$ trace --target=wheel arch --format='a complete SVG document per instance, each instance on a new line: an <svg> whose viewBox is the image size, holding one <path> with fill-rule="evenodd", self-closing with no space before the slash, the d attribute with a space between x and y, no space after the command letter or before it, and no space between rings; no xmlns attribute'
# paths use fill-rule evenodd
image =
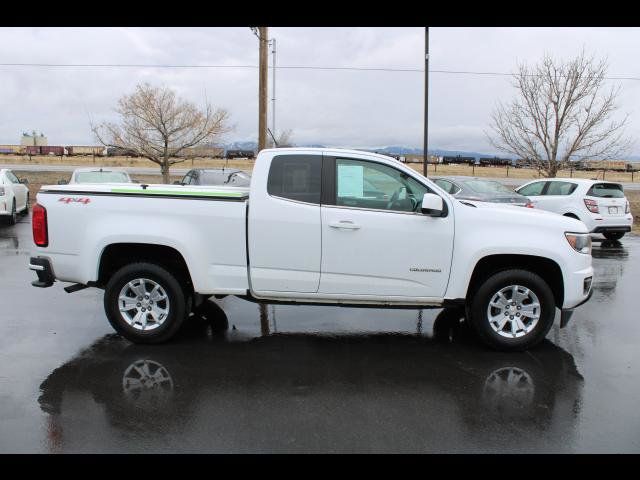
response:
<svg viewBox="0 0 640 480"><path fill-rule="evenodd" d="M175 274L181 284L187 287L188 291L193 291L193 284L190 272L184 257L176 248L165 245L157 244L122 242L124 243L113 243L105 246L101 253L98 265L98 272L96 286L103 288L116 271L126 265L138 262L147 262L155 264L167 269L170 273Z"/></svg>
<svg viewBox="0 0 640 480"><path fill-rule="evenodd" d="M512 254L495 254L483 257L476 264L472 273L467 291L467 299L471 298L475 292L487 277L503 270L516 269L523 269L534 273L538 275L547 282L553 293L555 302L558 308L562 308L564 300L564 282L561 268L555 261L548 258L534 255Z"/></svg>

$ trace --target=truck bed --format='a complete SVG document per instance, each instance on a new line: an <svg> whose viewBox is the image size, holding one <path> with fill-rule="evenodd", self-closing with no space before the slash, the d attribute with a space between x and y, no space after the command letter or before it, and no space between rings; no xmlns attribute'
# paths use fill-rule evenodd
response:
<svg viewBox="0 0 640 480"><path fill-rule="evenodd" d="M100 259L105 247L112 244L155 244L169 246L180 252L189 268L194 286L200 293L245 294L248 287L246 245L246 219L248 188L235 187L168 185L149 184L114 184L48 185L42 187L36 201L47 209L49 236L49 246L39 250L38 254L51 258L57 280L84 283L95 282L99 274L96 259Z"/></svg>

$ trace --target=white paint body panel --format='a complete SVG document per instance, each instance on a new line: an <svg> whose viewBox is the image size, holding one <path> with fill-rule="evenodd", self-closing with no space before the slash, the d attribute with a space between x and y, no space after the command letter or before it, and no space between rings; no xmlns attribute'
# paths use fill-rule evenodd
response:
<svg viewBox="0 0 640 480"><path fill-rule="evenodd" d="M27 207L27 202L28 190L27 186L21 183L15 183L11 181L7 175L10 170L6 169L0 169L0 186L4 190L4 194L0 193L0 216L11 215L12 211L12 206L15 199L16 212L23 212Z"/></svg>
<svg viewBox="0 0 640 480"><path fill-rule="evenodd" d="M159 198L98 195L114 185L71 185L43 187L37 201L47 209L50 245L46 248L34 248L33 254L50 258L56 278L62 281L85 283L96 280L102 251L112 243L149 243L173 247L185 258L196 292L206 294L251 294L258 299L337 304L362 304L416 306L441 304L446 300L464 299L475 265L485 256L501 254L532 255L550 259L560 267L564 281L564 308L570 308L584 301L583 280L593 274L590 255L581 254L569 247L564 232L587 233L587 228L580 221L538 210L478 203L476 207L463 204L409 167L388 157L357 151L295 148L262 150L256 160L250 190L230 187L190 187L187 191L250 193L248 201L205 200L186 198ZM417 213L405 213L315 205L271 196L267 193L267 177L273 156L286 154L323 155L370 160L389 165L413 177L441 196L448 209L447 217L431 217ZM187 192L183 185L153 185L148 188L172 192ZM60 197L85 195L91 199L90 203L60 202ZM335 229L329 224L346 220L356 223L359 229Z"/></svg>

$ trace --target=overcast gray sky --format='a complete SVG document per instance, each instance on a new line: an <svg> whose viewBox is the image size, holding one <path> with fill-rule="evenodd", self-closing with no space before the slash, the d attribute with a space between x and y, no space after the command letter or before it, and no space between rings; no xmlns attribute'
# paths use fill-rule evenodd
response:
<svg viewBox="0 0 640 480"><path fill-rule="evenodd" d="M95 144L89 126L89 115L96 121L115 119L113 109L118 98L141 82L168 85L193 102L201 102L205 95L215 105L228 109L235 128L226 140L255 140L257 136L257 68L48 68L0 65L0 144L18 143L22 131L40 130L49 137L49 144ZM397 145L422 146L423 112L423 72L337 71L282 69L277 71L277 129L293 129L295 143L320 143L333 146L374 146ZM257 39L248 28L0 28L0 63L226 65L258 65ZM561 57L574 56L584 47L588 52L609 57L609 75L640 77L640 65L637 60L640 44L640 28L430 28L430 70L513 72L519 61L535 62L546 52ZM279 65L339 66L423 68L424 28L293 28L271 27L269 35L277 39ZM436 73L430 75L430 148L493 152L482 132L488 128L489 115L496 101L509 99L515 94L508 77ZM620 98L621 113L630 113L630 136L640 137L640 81L625 80ZM640 154L640 145L636 145L633 154Z"/></svg>

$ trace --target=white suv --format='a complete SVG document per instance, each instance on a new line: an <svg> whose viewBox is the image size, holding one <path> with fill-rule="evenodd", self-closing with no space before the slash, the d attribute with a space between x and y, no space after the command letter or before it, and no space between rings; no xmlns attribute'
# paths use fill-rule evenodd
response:
<svg viewBox="0 0 640 480"><path fill-rule="evenodd" d="M633 217L630 212L630 204L625 196L622 184L603 181L567 178L555 178L531 181L519 187L515 191L528 197L536 208L545 210L581 220L587 227L591 233L600 233L610 240L618 240L627 232L631 231Z"/></svg>

